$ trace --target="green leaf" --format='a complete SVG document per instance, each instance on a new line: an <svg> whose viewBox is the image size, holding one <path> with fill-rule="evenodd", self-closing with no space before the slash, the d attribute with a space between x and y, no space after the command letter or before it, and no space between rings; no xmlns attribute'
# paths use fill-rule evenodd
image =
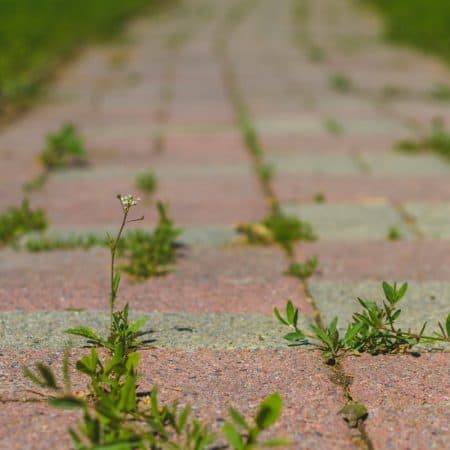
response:
<svg viewBox="0 0 450 450"><path fill-rule="evenodd" d="M187 423L188 418L191 412L191 408L189 405L185 407L180 416L178 422L178 427L181 433L183 431Z"/></svg>
<svg viewBox="0 0 450 450"><path fill-rule="evenodd" d="M344 342L347 344L351 343L355 337L359 332L364 325L363 323L359 322L353 324L348 328L344 337Z"/></svg>
<svg viewBox="0 0 450 450"><path fill-rule="evenodd" d="M385 281L383 281L382 286L386 299L391 303L393 303L395 301L394 292L394 288Z"/></svg>
<svg viewBox="0 0 450 450"><path fill-rule="evenodd" d="M121 278L119 271L118 273L117 271L114 275L113 279L112 288L113 293L117 293L119 286Z"/></svg>
<svg viewBox="0 0 450 450"><path fill-rule="evenodd" d="M276 308L274 308L274 314L279 321L280 322L284 325L289 325L289 324L281 315L278 309Z"/></svg>
<svg viewBox="0 0 450 450"><path fill-rule="evenodd" d="M329 330L330 335L334 334L336 330L337 326L338 319L339 318L335 317L330 324L328 328Z"/></svg>
<svg viewBox="0 0 450 450"><path fill-rule="evenodd" d="M449 313L446 319L446 325L447 337L450 337L450 313Z"/></svg>
<svg viewBox="0 0 450 450"><path fill-rule="evenodd" d="M83 337L98 343L102 343L104 342L103 338L97 335L92 329L85 327L79 327L77 328L73 328L65 330L65 334L66 333Z"/></svg>
<svg viewBox="0 0 450 450"><path fill-rule="evenodd" d="M270 448L282 446L285 447L292 446L294 442L284 439L277 438L269 440L259 443L258 446L264 448Z"/></svg>
<svg viewBox="0 0 450 450"><path fill-rule="evenodd" d="M295 310L296 310L291 300L290 299L287 303L286 308L286 317L289 324L292 325L294 324L295 314Z"/></svg>
<svg viewBox="0 0 450 450"><path fill-rule="evenodd" d="M63 409L75 409L84 408L86 405L84 401L80 399L73 396L68 395L63 397L51 399L49 400L49 404L52 406Z"/></svg>
<svg viewBox="0 0 450 450"><path fill-rule="evenodd" d="M399 301L402 297L403 298L407 291L408 287L408 283L405 282L400 288L398 292L398 299Z"/></svg>
<svg viewBox="0 0 450 450"><path fill-rule="evenodd" d="M232 424L228 423L225 423L222 429L222 431L225 437L228 441L234 450L244 450L244 445L241 434L234 428Z"/></svg>
<svg viewBox="0 0 450 450"><path fill-rule="evenodd" d="M232 408L229 408L229 411L228 411L231 418L236 424L243 428L248 429L249 429L249 426L243 416L236 410Z"/></svg>
<svg viewBox="0 0 450 450"><path fill-rule="evenodd" d="M58 389L58 388L55 377L51 369L47 366L41 363L37 363L36 367L40 374L44 382L46 387L54 389Z"/></svg>
<svg viewBox="0 0 450 450"><path fill-rule="evenodd" d="M130 325L129 330L134 333L135 333L141 329L142 327L147 321L147 319L143 318L137 320Z"/></svg>
<svg viewBox="0 0 450 450"><path fill-rule="evenodd" d="M313 331L318 339L325 343L329 348L333 348L333 343L331 339L326 333L324 330L314 325L310 325L310 327Z"/></svg>
<svg viewBox="0 0 450 450"><path fill-rule="evenodd" d="M133 370L137 368L139 364L141 355L137 352L133 352L133 353L128 354L126 363L125 365L127 370L129 371Z"/></svg>
<svg viewBox="0 0 450 450"><path fill-rule="evenodd" d="M291 341L296 341L305 340L306 338L305 334L304 333L300 331L295 331L297 332L292 332L288 333L283 337L284 339L293 342Z"/></svg>
<svg viewBox="0 0 450 450"><path fill-rule="evenodd" d="M258 427L261 430L267 429L271 426L277 421L281 414L282 408L282 399L278 393L274 393L261 402L257 411L255 420Z"/></svg>
<svg viewBox="0 0 450 450"><path fill-rule="evenodd" d="M137 403L136 394L136 379L134 376L128 375L120 391L120 397L117 406L121 411L130 411L135 407Z"/></svg>

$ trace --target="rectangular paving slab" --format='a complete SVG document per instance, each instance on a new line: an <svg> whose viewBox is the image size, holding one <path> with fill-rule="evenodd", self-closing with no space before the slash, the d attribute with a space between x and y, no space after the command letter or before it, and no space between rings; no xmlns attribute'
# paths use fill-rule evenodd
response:
<svg viewBox="0 0 450 450"><path fill-rule="evenodd" d="M248 419L253 415L258 404L263 398L274 392L279 392L283 399L283 412L280 420L268 435L288 437L293 441L292 449L355 449L348 429L338 414L344 400L341 388L331 382L329 369L324 366L317 352L286 349L282 350L246 350L218 351L154 350L143 352L139 370L142 375L140 390L145 392L154 384L158 385L160 402L178 401L182 405L188 403L192 405L194 415L213 425L214 430L220 428L227 417L227 411L230 406L240 410ZM27 430L33 433L36 449L49 448L40 445L41 427L45 426L52 430L58 425L63 428L69 423L75 423L74 416L63 417L59 411L54 412L50 422L47 415L39 416L32 413L33 409L24 405L22 416L34 425L18 434L16 430L22 430L27 421L20 419L20 403L5 403L2 408L2 415L9 411L8 429L0 431L0 441L5 446L14 439L21 444L31 441ZM49 357L43 351L35 354L28 353L28 361L42 360L47 361ZM56 353L50 353L55 367L59 366ZM50 411L37 405L36 411ZM13 366L11 374L19 372Z"/></svg>
<svg viewBox="0 0 450 450"><path fill-rule="evenodd" d="M320 311L323 320L327 325L334 317L338 317L341 329L345 329L351 319L352 314L361 310L357 297L370 301L375 301L381 305L384 298L381 282L368 281L352 282L326 281L312 281L309 286L310 291L315 303ZM399 305L402 312L397 323L402 329L410 329L414 332L419 332L424 322L428 322L425 334L432 335L434 331L438 331L438 322L445 324L446 317L450 312L450 282L420 282L410 281L407 293ZM440 342L436 342L430 346L437 349L450 349L450 345Z"/></svg>
<svg viewBox="0 0 450 450"><path fill-rule="evenodd" d="M401 235L407 238L412 236L410 231L404 224L401 217L397 211L389 205L384 203L364 204L307 204L303 205L287 204L283 205L283 209L286 213L295 215L311 224L319 239L328 240L385 240L391 227L395 227L400 231Z"/></svg>
<svg viewBox="0 0 450 450"><path fill-rule="evenodd" d="M313 280L359 281L370 280L379 281L392 279L396 280L435 281L446 281L450 279L450 241L403 240L391 241L318 241L310 243L301 243L296 248L297 257L302 260L318 255L320 260L318 268L313 275Z"/></svg>
<svg viewBox="0 0 450 450"><path fill-rule="evenodd" d="M420 229L427 239L441 239L446 240L450 239L450 203L446 202L437 204L421 203L408 203L404 205L406 210L415 220L419 229Z"/></svg>
<svg viewBox="0 0 450 450"><path fill-rule="evenodd" d="M350 388L353 396L359 401L364 403L370 412L366 424L366 430L375 449L412 450L434 449L439 450L448 448L450 439L450 398L449 394L450 378L449 374L450 362L450 354L423 354L417 358L409 356L381 356L373 357L367 356L346 358L343 363L344 370L354 378Z"/></svg>
<svg viewBox="0 0 450 450"><path fill-rule="evenodd" d="M150 312L174 312L181 311L197 313L216 312L261 313L272 316L273 308L283 306L289 297L299 303L306 314L311 314L312 310L297 280L282 274L287 269L287 262L282 252L276 247L265 248L242 246L226 248L184 248L171 273L139 282L123 275L118 300L120 306L128 301L131 309ZM108 307L109 277L109 254L107 250L95 249L89 251L59 251L35 254L4 251L0 264L0 310L13 311L19 309L39 311L45 310L90 309L107 311Z"/></svg>

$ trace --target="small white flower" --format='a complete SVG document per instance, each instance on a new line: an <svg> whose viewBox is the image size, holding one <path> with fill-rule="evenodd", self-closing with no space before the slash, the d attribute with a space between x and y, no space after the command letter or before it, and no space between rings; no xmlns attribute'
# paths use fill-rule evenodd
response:
<svg viewBox="0 0 450 450"><path fill-rule="evenodd" d="M139 196L135 198L133 195L129 194L127 195L119 195L118 198L119 198L121 203L124 210L124 211L128 211L132 206L136 206L140 200Z"/></svg>

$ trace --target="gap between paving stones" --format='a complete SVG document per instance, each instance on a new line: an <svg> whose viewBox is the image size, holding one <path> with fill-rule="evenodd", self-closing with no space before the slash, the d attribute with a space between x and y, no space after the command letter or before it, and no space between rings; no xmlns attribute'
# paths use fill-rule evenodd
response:
<svg viewBox="0 0 450 450"><path fill-rule="evenodd" d="M242 93L240 89L238 80L234 70L232 61L228 55L227 40L231 31L239 23L229 24L225 23L224 29L219 31L217 42L217 55L221 68L223 81L228 93L230 101L234 107L237 125L242 127L242 117L251 124L251 118ZM332 368L328 368L331 372L330 380L342 389L345 397L345 403L355 400L352 396L349 387L350 383L350 379L346 374L339 362ZM365 430L365 425L363 421L359 421L356 429L350 429L353 443L362 449L372 450L373 448L371 441ZM321 314L310 293L307 280L301 280L300 284L307 297L314 311L314 318L318 326L323 326ZM263 193L268 199L268 204L270 208L278 202L270 181L262 186ZM243 139L247 144L248 149L254 160L255 176L258 172L258 167L261 163L260 159L255 157L255 149L249 147L249 141L246 140L245 130L241 130L243 133ZM261 159L264 160L264 152L259 141L257 132L255 128L253 143L261 153ZM245 13L238 18L241 20L245 17ZM238 21L235 16L236 23Z"/></svg>

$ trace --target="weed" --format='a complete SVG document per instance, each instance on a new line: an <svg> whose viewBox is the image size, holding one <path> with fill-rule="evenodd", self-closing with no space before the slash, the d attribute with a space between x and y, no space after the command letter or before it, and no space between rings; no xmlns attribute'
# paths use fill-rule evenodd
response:
<svg viewBox="0 0 450 450"><path fill-rule="evenodd" d="M32 210L29 205L29 201L24 199L20 207L12 207L8 209L0 215L0 246L16 242L19 237L31 231L43 231L47 226L47 222L44 211L41 209Z"/></svg>
<svg viewBox="0 0 450 450"><path fill-rule="evenodd" d="M353 88L353 84L351 80L348 76L345 75L340 73L336 73L331 77L329 81L330 87L339 92L346 93L350 92Z"/></svg>
<svg viewBox="0 0 450 450"><path fill-rule="evenodd" d="M82 413L82 421L77 428L70 428L69 432L75 449L80 450L96 448L129 450L140 449L167 450L203 450L217 440L217 435L206 425L192 417L190 407L181 408L175 403L168 406L159 404L156 385L152 388L150 394L138 394L138 387L140 354L136 350L143 345L142 336L146 333L140 330L146 321L140 320L130 324L128 318L128 305L116 312L115 308L120 282L120 275L115 266L115 261L124 227L129 223L128 214L137 201L133 196L119 196L123 211L123 217L117 236L108 240L111 254L110 289L109 301L111 322L109 336L104 338L91 329L84 327L66 330L70 334L84 337L95 346L89 353L76 361L75 368L81 374L88 377L89 381L87 393L83 395L73 393L71 387L69 353L65 353L63 361L63 384L59 383L52 370L42 363L37 364L35 370L24 368L24 375L41 388L49 391L49 404L64 409L79 409ZM243 450L290 445L286 440L278 439L259 442L260 433L275 424L281 413L283 402L276 392L261 402L254 418L254 425L249 425L239 412L230 408L230 421L223 426L222 433L228 444L225 448ZM99 352L95 347L102 347L105 351Z"/></svg>
<svg viewBox="0 0 450 450"><path fill-rule="evenodd" d="M315 256L302 263L294 262L290 264L286 274L300 279L304 280L310 277L314 273L317 268L318 264L318 258Z"/></svg>
<svg viewBox="0 0 450 450"><path fill-rule="evenodd" d="M58 132L49 134L47 137L47 143L46 148L40 153L40 159L45 169L51 170L83 164L85 164L87 160L87 152L82 140L73 124L65 123Z"/></svg>
<svg viewBox="0 0 450 450"><path fill-rule="evenodd" d="M390 227L388 231L387 238L390 240L398 240L402 239L402 235L400 231L397 227L393 226L391 227Z"/></svg>
<svg viewBox="0 0 450 450"><path fill-rule="evenodd" d="M89 249L93 247L103 247L107 246L107 239L100 237L95 234L88 233L86 234L71 234L67 236L45 236L31 237L26 240L24 244L26 249L30 252L42 252L58 250Z"/></svg>
<svg viewBox="0 0 450 450"><path fill-rule="evenodd" d="M268 245L274 243L279 244L289 255L293 255L293 243L302 240L311 241L317 239L310 224L302 221L296 217L284 214L277 206L267 217L260 222L239 224L236 230L240 233L244 234L249 244L253 244Z"/></svg>
<svg viewBox="0 0 450 450"><path fill-rule="evenodd" d="M334 119L329 118L324 121L323 124L324 127L327 132L332 135L341 135L344 131L344 129L341 123Z"/></svg>
<svg viewBox="0 0 450 450"><path fill-rule="evenodd" d="M436 341L450 341L450 313L447 317L445 326L439 323L440 332L436 333L432 336L424 336L426 322L419 332L404 331L396 326L396 322L402 312L397 306L405 295L408 287L407 282L398 287L396 283L391 285L384 281L382 285L385 297L381 306L374 302L357 298L363 311L353 314L352 320L342 338L337 327L338 319L334 318L328 327L314 325L310 325L311 333L305 332L297 327L299 310L293 306L292 302L288 301L286 308L286 317L282 316L276 307L274 311L276 317L283 324L290 327L293 331L285 335L285 339L293 344L311 343L319 348L329 364L334 364L337 357L346 352L380 354L406 352L411 349L413 345L420 343L428 343Z"/></svg>
<svg viewBox="0 0 450 450"><path fill-rule="evenodd" d="M326 201L326 197L324 193L322 192L318 192L314 195L313 199L315 203L325 203Z"/></svg>
<svg viewBox="0 0 450 450"><path fill-rule="evenodd" d="M415 140L403 140L397 143L395 147L398 150L409 153L416 153L424 151L432 151L446 159L450 159L450 133L445 128L440 119L434 119L429 134L423 136Z"/></svg>
<svg viewBox="0 0 450 450"><path fill-rule="evenodd" d="M157 181L156 176L152 171L148 171L137 175L135 182L137 188L141 190L144 194L150 195L154 193L157 187Z"/></svg>
<svg viewBox="0 0 450 450"><path fill-rule="evenodd" d="M138 278L144 278L166 274L170 269L170 265L175 261L176 255L176 239L181 233L181 229L174 227L173 222L167 215L166 208L161 202L157 202L157 206L159 214L159 223L152 233L140 230L132 231L127 234L118 249L119 256L128 262L121 266L122 270Z"/></svg>
<svg viewBox="0 0 450 450"><path fill-rule="evenodd" d="M311 44L307 50L307 56L310 61L315 62L320 62L324 61L326 57L325 52L322 48L316 45L312 44Z"/></svg>
<svg viewBox="0 0 450 450"><path fill-rule="evenodd" d="M430 94L431 98L435 99L434 100L446 102L450 101L450 86L442 84L437 84L431 89Z"/></svg>

